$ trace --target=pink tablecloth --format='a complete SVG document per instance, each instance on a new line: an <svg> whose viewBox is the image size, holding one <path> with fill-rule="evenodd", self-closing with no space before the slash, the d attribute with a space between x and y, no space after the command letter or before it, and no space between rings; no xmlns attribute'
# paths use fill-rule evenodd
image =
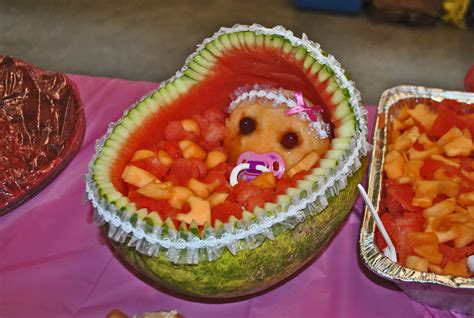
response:
<svg viewBox="0 0 474 318"><path fill-rule="evenodd" d="M0 318L17 317L103 317L113 308L118 308L129 314L155 310L176 309L187 317L406 317L418 316L427 317L450 317L456 314L427 307L413 302L393 284L382 280L367 271L359 261L357 253L357 242L362 212L362 201L358 201L343 228L322 255L310 266L293 279L281 286L259 296L244 301L220 304L199 303L165 294L149 286L127 271L111 253L91 219L91 207L84 199L84 176L88 162L93 154L95 141L104 134L108 123L117 120L127 106L152 89L158 87L156 83L79 76L73 75L72 79L78 84L85 107L87 122L86 134L81 150L65 170L50 184L31 200L0 219ZM372 132L375 115L375 107L368 107Z"/></svg>

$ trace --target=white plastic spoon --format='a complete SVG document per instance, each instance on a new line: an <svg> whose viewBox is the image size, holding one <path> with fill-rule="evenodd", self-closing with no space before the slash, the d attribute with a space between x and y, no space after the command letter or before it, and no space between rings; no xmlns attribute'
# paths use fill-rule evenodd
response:
<svg viewBox="0 0 474 318"><path fill-rule="evenodd" d="M468 266L470 273L474 273L474 255L472 255L467 258Z"/></svg>
<svg viewBox="0 0 474 318"><path fill-rule="evenodd" d="M396 250L377 212L373 206L364 188L361 184L358 184L358 188L361 195L369 209L375 221L378 228L387 244L387 248L384 249L384 255L388 257L392 262L397 262L397 257Z"/></svg>

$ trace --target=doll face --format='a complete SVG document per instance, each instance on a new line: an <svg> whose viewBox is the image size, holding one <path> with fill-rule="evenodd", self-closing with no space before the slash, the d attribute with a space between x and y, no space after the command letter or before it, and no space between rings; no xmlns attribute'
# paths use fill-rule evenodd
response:
<svg viewBox="0 0 474 318"><path fill-rule="evenodd" d="M330 148L330 138L318 139L310 129L307 121L303 120L297 116L289 116L285 114L287 107L282 105L277 107L271 105L270 101L259 101L257 102L245 101L234 109L226 121L227 135L224 144L229 151L229 157L231 162L235 162L242 153L246 151L252 151L258 153L276 152L282 157L285 162L286 167L290 168L302 159L305 155L311 151L315 151L320 155Z"/></svg>

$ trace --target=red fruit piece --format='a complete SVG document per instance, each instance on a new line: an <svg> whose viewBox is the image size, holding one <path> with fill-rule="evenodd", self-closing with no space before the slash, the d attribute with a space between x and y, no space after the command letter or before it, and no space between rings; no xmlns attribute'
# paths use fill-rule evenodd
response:
<svg viewBox="0 0 474 318"><path fill-rule="evenodd" d="M128 195L129 199L133 201L136 205L138 209L145 208L151 212L155 211L159 213L160 217L164 220L168 217L175 219L177 213L179 213L177 209L172 208L170 204L165 200L157 200L146 197L139 194L136 190L130 189Z"/></svg>
<svg viewBox="0 0 474 318"><path fill-rule="evenodd" d="M248 199L253 196L258 196L263 198L264 194L264 191L256 186L248 182L242 181L236 185L234 186L233 193L235 196L235 201L243 205L246 205Z"/></svg>
<svg viewBox="0 0 474 318"><path fill-rule="evenodd" d="M384 207L390 214L395 215L399 214L403 212L403 209L400 203L391 195L387 193L384 200L382 201L384 205Z"/></svg>
<svg viewBox="0 0 474 318"><path fill-rule="evenodd" d="M187 139L194 141L197 140L197 136L195 134L187 132L179 121L170 121L166 126L164 132L164 138L168 141L174 142L178 142L182 140Z"/></svg>
<svg viewBox="0 0 474 318"><path fill-rule="evenodd" d="M265 201L266 202L274 202L276 198L276 194L274 190L272 189L264 189L264 193L263 198Z"/></svg>
<svg viewBox="0 0 474 318"><path fill-rule="evenodd" d="M162 179L164 175L168 172L169 168L169 167L161 163L158 158L154 157L150 157L143 160L146 166L146 170L151 173L160 180Z"/></svg>
<svg viewBox="0 0 474 318"><path fill-rule="evenodd" d="M434 178L434 172L441 168L448 177L456 177L461 179L460 185L460 189L459 189L461 193L467 192L471 192L474 187L474 182L462 173L461 169L446 164L437 160L428 159L424 161L423 165L420 170L420 175L423 179L430 180ZM469 172L472 171L471 159L467 157L459 157L462 169L463 169Z"/></svg>
<svg viewBox="0 0 474 318"><path fill-rule="evenodd" d="M423 151L424 149L423 145L421 144L417 141L413 144L413 147L414 149L419 151Z"/></svg>
<svg viewBox="0 0 474 318"><path fill-rule="evenodd" d="M235 203L227 201L224 202L219 204L213 207L211 211L211 222L214 223L214 221L218 219L219 220L224 223L228 221L229 217L232 215L239 219L242 217L242 205Z"/></svg>
<svg viewBox="0 0 474 318"><path fill-rule="evenodd" d="M174 183L176 182L180 185L185 186L189 180L189 179L194 178L198 179L204 177L207 172L207 168L205 164L202 160L196 159L189 159L177 158L173 163L169 172L168 176L168 180Z"/></svg>
<svg viewBox="0 0 474 318"><path fill-rule="evenodd" d="M146 170L147 170L147 166L145 161L143 158L142 160L134 161L130 162L129 165L135 166L141 169Z"/></svg>
<svg viewBox="0 0 474 318"><path fill-rule="evenodd" d="M233 166L225 162L218 164L217 166L210 170L208 171L211 172L219 173L223 175L224 175L227 180L230 178L230 175L233 168Z"/></svg>
<svg viewBox="0 0 474 318"><path fill-rule="evenodd" d="M411 186L407 184L397 184L391 180L387 180L386 183L385 188L387 192L387 196L392 198L401 205L404 210L413 211L420 211L420 208L412 205L412 201L414 197L414 193Z"/></svg>
<svg viewBox="0 0 474 318"><path fill-rule="evenodd" d="M288 188L292 186L292 180L286 177L284 177L280 179L277 182L275 190L276 195L278 195L285 194Z"/></svg>
<svg viewBox="0 0 474 318"><path fill-rule="evenodd" d="M175 159L182 156L181 151L177 143L163 140L158 144L159 148L163 150L169 154L173 159Z"/></svg>
<svg viewBox="0 0 474 318"><path fill-rule="evenodd" d="M393 237L394 232L395 228L395 224L392 215L389 213L383 213L380 217L383 224L390 238L392 239ZM383 237L378 229L376 229L376 244L382 252L384 248L387 247L387 244Z"/></svg>
<svg viewBox="0 0 474 318"><path fill-rule="evenodd" d="M448 245L448 243L444 243L439 245L439 250L443 255L443 261L442 265L444 265L449 261L453 262L457 262L464 258L474 254L474 244L469 245L465 247L459 248L455 248Z"/></svg>
<svg viewBox="0 0 474 318"><path fill-rule="evenodd" d="M204 116L200 114L195 114L197 115L193 115L192 118L198 125L201 131L207 126L209 125L209 120L204 117Z"/></svg>
<svg viewBox="0 0 474 318"><path fill-rule="evenodd" d="M207 142L204 138L200 138L197 140L197 144L206 152L209 153L213 148L213 146Z"/></svg>
<svg viewBox="0 0 474 318"><path fill-rule="evenodd" d="M206 176L208 170L206 165L204 161L199 159L193 158L191 159L186 159L184 160L188 160L197 172L198 173L197 178L200 179L201 179Z"/></svg>
<svg viewBox="0 0 474 318"><path fill-rule="evenodd" d="M420 170L420 176L424 179L433 179L434 172L439 169L441 168L443 169L445 174L450 177L457 176L461 177L462 178L463 176L459 169L455 167L446 164L438 160L426 159L423 163L423 165Z"/></svg>
<svg viewBox="0 0 474 318"><path fill-rule="evenodd" d="M205 118L211 122L219 123L223 124L225 119L225 115L222 111L215 109L209 109L204 112L204 118Z"/></svg>
<svg viewBox="0 0 474 318"><path fill-rule="evenodd" d="M222 124L214 122L211 122L208 126L204 127L202 131L202 136L204 140L208 143L210 147L216 146L220 146L220 141L221 143L224 139L226 135L226 127Z"/></svg>
<svg viewBox="0 0 474 318"><path fill-rule="evenodd" d="M409 243L408 237L408 233L417 232L422 232L424 231L423 227L424 219L423 215L418 213L405 213L401 216L393 217L394 223L394 231L392 234L391 238L395 245L398 257L399 263L403 266L405 265L406 259L409 255L414 255L414 252L412 248Z"/></svg>
<svg viewBox="0 0 474 318"><path fill-rule="evenodd" d="M219 172L213 171L212 170L207 173L207 175L203 178L203 182L208 183L212 183L216 180L219 181L219 186L224 186L228 183L227 180L228 180L225 176L225 175Z"/></svg>
<svg viewBox="0 0 474 318"><path fill-rule="evenodd" d="M226 193L230 194L232 191L232 187L227 181L225 184L221 184L217 187L215 188L213 192ZM205 182L208 183L210 182Z"/></svg>
<svg viewBox="0 0 474 318"><path fill-rule="evenodd" d="M474 167L474 166L471 165L472 161L472 159L468 157L457 157L457 158L460 162L461 168L467 171L473 171Z"/></svg>
<svg viewBox="0 0 474 318"><path fill-rule="evenodd" d="M261 208L265 205L266 201L263 197L257 196L252 196L247 199L247 203L245 205L246 210L251 211L253 211L256 207L260 207Z"/></svg>
<svg viewBox="0 0 474 318"><path fill-rule="evenodd" d="M467 123L465 122L464 118L458 115L458 113L461 109L461 104L455 101L449 100L444 100L439 106L437 111L438 115L429 133L430 136L439 137L443 136L447 132L453 127L456 127L462 130L467 127Z"/></svg>
<svg viewBox="0 0 474 318"><path fill-rule="evenodd" d="M203 182L207 183L211 183L218 179L220 185L213 191L216 192L230 193L233 189L228 182L232 168L232 166L226 163L221 163L215 167L207 172L207 175L203 178Z"/></svg>

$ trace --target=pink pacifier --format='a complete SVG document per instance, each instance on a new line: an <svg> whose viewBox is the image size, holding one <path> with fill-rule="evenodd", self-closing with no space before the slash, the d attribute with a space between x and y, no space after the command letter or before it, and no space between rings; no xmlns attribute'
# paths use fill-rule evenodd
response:
<svg viewBox="0 0 474 318"><path fill-rule="evenodd" d="M272 172L276 177L281 178L285 171L285 164L281 156L274 152L260 154L250 151L246 151L240 155L237 161L237 164L232 171L230 177L230 184L233 186L237 184L240 179L247 181L251 181L263 172Z"/></svg>

